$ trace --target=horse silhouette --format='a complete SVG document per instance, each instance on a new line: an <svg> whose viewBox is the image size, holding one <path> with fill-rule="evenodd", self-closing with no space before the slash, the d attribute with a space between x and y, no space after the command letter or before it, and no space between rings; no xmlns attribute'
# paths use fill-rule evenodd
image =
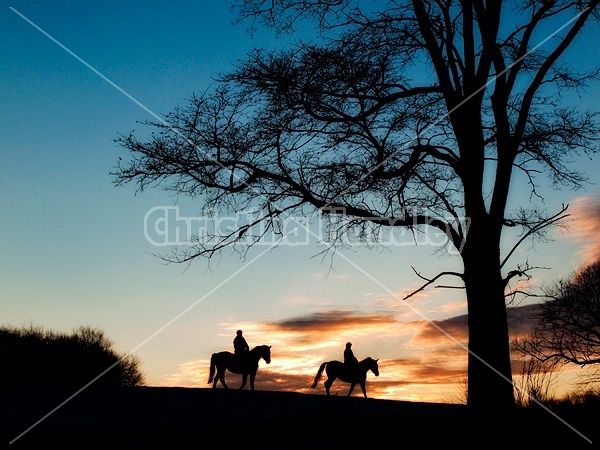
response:
<svg viewBox="0 0 600 450"><path fill-rule="evenodd" d="M225 381L225 373L228 369L231 373L242 374L242 383L239 389L244 389L247 383L248 375L250 378L250 388L254 391L254 383L259 364L261 357L269 365L271 361L270 346L266 345L256 346L246 354L240 355L236 355L228 351L217 352L212 354L210 362L210 371L208 384L212 384L215 389L218 381L226 388L228 387Z"/></svg>
<svg viewBox="0 0 600 450"><path fill-rule="evenodd" d="M366 389L366 381L367 373L370 369L375 376L379 376L378 359L367 357L354 366L349 366L339 361L335 360L322 363L315 377L311 388L315 388L320 380L324 369L328 377L324 384L327 395L330 395L330 389L334 381L338 379L343 382L351 384L348 394L349 397L358 383L361 387L364 397L367 398Z"/></svg>

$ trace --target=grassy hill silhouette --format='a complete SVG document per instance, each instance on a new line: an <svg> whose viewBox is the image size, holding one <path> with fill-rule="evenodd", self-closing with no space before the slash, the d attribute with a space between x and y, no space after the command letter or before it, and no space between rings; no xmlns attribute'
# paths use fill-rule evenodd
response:
<svg viewBox="0 0 600 450"><path fill-rule="evenodd" d="M591 448L590 440L598 435L598 407L559 413L560 419L541 409L518 413L513 417L471 417L464 405L397 401L368 398L304 394L291 392L201 388L133 387L107 390L85 390L74 396L75 390L21 389L0 391L2 407L0 421L2 442L20 446L90 446L107 445L111 448L134 445L163 446L170 448L181 445L219 446L231 448L247 445L265 445L269 448L317 448L328 442L353 448L366 447L373 449L390 445L401 447L437 448L442 445L462 445L468 448L484 448L501 440L518 448L530 445L568 444L570 448ZM498 423L502 432L499 436L489 425Z"/></svg>

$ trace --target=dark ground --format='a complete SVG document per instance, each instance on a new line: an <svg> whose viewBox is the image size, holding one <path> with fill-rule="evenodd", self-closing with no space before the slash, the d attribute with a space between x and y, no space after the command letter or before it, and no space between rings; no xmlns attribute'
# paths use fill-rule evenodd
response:
<svg viewBox="0 0 600 450"><path fill-rule="evenodd" d="M519 412L513 417L471 417L463 405L408 402L355 397L330 396L274 391L254 391L233 389L140 387L131 389L105 391L88 389L68 400L76 391L20 390L0 390L0 443L14 448L120 448L146 446L153 448L176 448L181 445L196 447L241 448L240 444L247 443L247 448L264 445L268 448L322 448L327 442L351 448L377 449L383 447L428 449L457 444L465 448L497 448L497 444L507 444L514 448L555 448L566 444L568 449L593 448L589 441L599 442L600 420L597 408L592 411L582 408L566 412L551 413L546 410ZM492 423L500 425L495 432L486 428Z"/></svg>

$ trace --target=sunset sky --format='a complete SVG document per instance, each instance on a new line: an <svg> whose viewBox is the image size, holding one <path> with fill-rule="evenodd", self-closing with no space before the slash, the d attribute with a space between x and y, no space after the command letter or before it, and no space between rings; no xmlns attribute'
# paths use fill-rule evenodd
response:
<svg viewBox="0 0 600 450"><path fill-rule="evenodd" d="M0 2L0 164L1 208L0 233L1 325L36 326L67 333L84 324L103 330L120 353L132 352L140 358L148 386L207 387L210 354L231 349L236 329L242 329L250 347L263 344L272 345L272 364L261 362L255 388L325 394L322 383L314 391L309 387L322 361L342 359L345 343L351 340L356 358L379 358L380 377L368 375L367 390L370 397L404 400L449 402L460 399L466 374L466 303L463 290L430 288L404 301L403 297L423 284L412 268L429 278L445 270L461 271L460 257L439 252L439 243L432 237L415 244L404 238L377 250L356 246L326 254L313 234L301 245L257 246L243 260L232 251L213 261L199 260L188 266L166 264L158 256L166 249L152 244L152 212L176 207L181 217L194 217L202 205L152 189L136 195L135 186L114 187L112 173L119 157L128 156L114 141L120 133L146 129L139 122L162 117L195 93L214 88L213 77L227 71L253 47L284 47L295 39L262 32L250 37L244 24L234 25L228 1L26 1ZM552 241L523 245L511 262L541 267L527 283L533 287L547 285L600 257L600 156L576 162L592 181L583 191L541 189L550 215L568 202L573 227L551 234ZM600 61L597 28L589 27L568 56L575 65ZM508 313L513 336L527 331L533 300L528 300ZM574 104L597 109L600 83L595 83L581 96L568 99ZM526 205L530 196L522 179L517 178L509 206ZM333 385L333 394L345 395L349 386L338 381ZM240 376L227 373L230 387L239 387ZM517 237L507 234L503 249L509 249ZM318 232L318 218L312 218L311 226Z"/></svg>

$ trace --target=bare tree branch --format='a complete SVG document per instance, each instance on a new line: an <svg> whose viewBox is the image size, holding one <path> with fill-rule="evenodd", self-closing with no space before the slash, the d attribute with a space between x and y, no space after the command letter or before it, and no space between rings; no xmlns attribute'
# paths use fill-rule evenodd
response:
<svg viewBox="0 0 600 450"><path fill-rule="evenodd" d="M463 279L463 275L459 273L450 271L442 272L438 274L433 278L429 279L420 274L415 268L411 266L414 272L422 279L427 281L426 283L416 290L410 293L403 297L403 301L413 296L422 291L432 284L441 277L449 275L458 277ZM442 286L446 288L460 289L464 289L464 287L458 286ZM441 285L437 287L442 287Z"/></svg>

